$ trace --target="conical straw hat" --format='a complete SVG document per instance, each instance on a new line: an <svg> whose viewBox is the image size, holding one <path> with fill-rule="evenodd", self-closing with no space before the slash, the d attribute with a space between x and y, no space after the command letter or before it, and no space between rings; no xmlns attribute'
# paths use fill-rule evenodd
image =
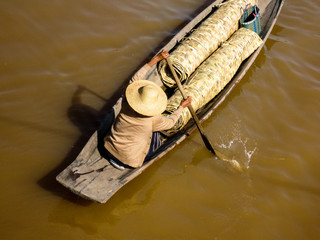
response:
<svg viewBox="0 0 320 240"><path fill-rule="evenodd" d="M146 80L139 80L135 81L128 86L126 90L126 95L127 101L131 108L137 112L145 116L155 116L160 114L166 109L167 103L167 97L164 91L156 84L150 81Z"/></svg>

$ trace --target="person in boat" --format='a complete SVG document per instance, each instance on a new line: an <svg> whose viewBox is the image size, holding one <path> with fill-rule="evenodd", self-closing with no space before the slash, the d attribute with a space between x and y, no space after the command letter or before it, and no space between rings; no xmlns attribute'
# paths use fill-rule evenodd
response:
<svg viewBox="0 0 320 240"><path fill-rule="evenodd" d="M148 159L161 144L160 134L159 131L166 130L172 128L181 115L183 108L188 107L191 103L191 99L189 96L186 100L182 100L180 105L175 112L168 116L161 116L161 113L166 109L167 103L167 96L161 87L151 81L143 80L149 69L158 62L168 57L169 53L166 51L162 51L140 69L131 79L123 97L121 110L114 122L111 128L110 134L105 137L104 145L107 152L107 156L111 164L118 169L123 169L126 167L137 168L142 166L144 161Z"/></svg>

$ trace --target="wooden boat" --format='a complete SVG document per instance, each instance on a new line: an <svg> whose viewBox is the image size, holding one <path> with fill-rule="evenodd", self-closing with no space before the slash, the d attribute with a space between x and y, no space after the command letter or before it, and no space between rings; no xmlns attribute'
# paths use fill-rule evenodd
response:
<svg viewBox="0 0 320 240"><path fill-rule="evenodd" d="M163 156L184 140L197 128L192 120L185 126L183 130L171 136L167 136L164 143L154 154L151 159L141 167L136 169L131 169L119 170L111 165L104 157L104 147L103 138L110 128L115 118L121 107L121 97L107 114L99 129L93 134L76 159L64 170L56 177L57 181L76 194L86 199L101 203L107 202L120 188L139 175L152 164ZM204 107L197 111L197 115L201 122L205 120L211 115L230 93L234 87L238 84L258 55L263 46L262 45L247 59L243 62L236 74L225 88L213 99ZM260 36L265 43L277 19L283 4L283 0L264 0L259 2L261 18L261 31ZM170 52L181 39L187 34L209 14L217 8L215 7L224 0L215 0L210 3L191 21L184 26L160 51L164 49ZM162 84L156 66L154 66L149 74L147 79L155 82L160 85Z"/></svg>

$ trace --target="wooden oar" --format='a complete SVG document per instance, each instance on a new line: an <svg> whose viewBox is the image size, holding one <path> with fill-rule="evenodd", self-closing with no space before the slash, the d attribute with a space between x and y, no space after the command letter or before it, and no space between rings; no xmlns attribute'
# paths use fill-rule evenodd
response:
<svg viewBox="0 0 320 240"><path fill-rule="evenodd" d="M211 143L208 138L204 132L204 130L192 106L190 105L189 104L188 108L192 116L201 135L203 141L207 149L211 152L218 158L224 161L230 162L233 166L233 167L239 169L237 170L241 170L241 166L240 165L236 160L232 160L226 159L226 156L219 152L215 150L214 149ZM182 85L180 80L177 75L176 72L173 67L170 59L166 58L167 63L176 82L179 90L181 93L184 100L188 97L185 92Z"/></svg>
<svg viewBox="0 0 320 240"><path fill-rule="evenodd" d="M214 154L215 156L216 154L216 152L212 146L208 138L204 132L204 130L192 106L193 105L189 105L188 108L192 116L201 135L203 141L208 150ZM184 90L180 80L177 75L176 72L173 67L170 59L168 58L166 58L166 60L171 71L177 84L178 88L181 93L184 100L186 100L188 96L186 94Z"/></svg>

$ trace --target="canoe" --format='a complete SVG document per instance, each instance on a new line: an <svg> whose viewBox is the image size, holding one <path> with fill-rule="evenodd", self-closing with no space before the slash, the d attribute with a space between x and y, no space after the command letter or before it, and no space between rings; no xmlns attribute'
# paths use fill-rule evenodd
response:
<svg viewBox="0 0 320 240"><path fill-rule="evenodd" d="M93 134L75 160L55 178L56 180L74 193L86 199L100 203L105 203L120 189L129 182L139 175L155 162L188 137L196 128L195 122L191 119L184 128L175 134L169 135L162 135L165 139L164 143L142 167L134 169L130 169L120 170L112 166L104 157L104 137L110 129L116 116L120 112L122 98L119 98L117 102L107 113L99 128ZM237 72L231 80L223 89L219 94L203 107L196 112L201 123L209 118L235 87L241 80L257 57L263 46L263 43L259 48L246 59L240 66ZM283 5L284 0L265 0L259 2L258 6L260 10L261 18L261 31L259 35L263 41L265 43L277 19ZM176 35L165 45L159 51L166 50L169 52L176 47L179 42L197 26L210 14L218 8L216 7L224 1L222 0L217 0L207 3L199 14L178 31ZM151 68L146 79L154 82L162 86L164 86L160 78L157 66L156 65Z"/></svg>

